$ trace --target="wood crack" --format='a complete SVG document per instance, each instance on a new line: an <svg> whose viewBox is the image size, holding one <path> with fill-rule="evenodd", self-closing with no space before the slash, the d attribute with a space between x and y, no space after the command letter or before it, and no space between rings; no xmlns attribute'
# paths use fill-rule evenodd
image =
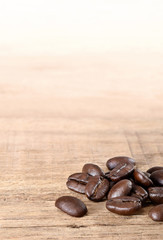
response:
<svg viewBox="0 0 163 240"><path fill-rule="evenodd" d="M68 225L58 225L44 226L46 225L40 226L35 225L33 226L23 226L15 227L17 226L9 227L1 227L1 229L22 229L39 228L59 228L57 227L64 228L81 228L98 227L107 227L111 226L109 227L126 226L142 226L142 224L130 224L126 225L118 224L114 223L116 224L99 224L83 225L74 225L76 224ZM153 223L149 224L150 223L146 224L143 224L143 226L151 226L149 225L153 226ZM161 221L160 223L157 223L157 225L162 225Z"/></svg>

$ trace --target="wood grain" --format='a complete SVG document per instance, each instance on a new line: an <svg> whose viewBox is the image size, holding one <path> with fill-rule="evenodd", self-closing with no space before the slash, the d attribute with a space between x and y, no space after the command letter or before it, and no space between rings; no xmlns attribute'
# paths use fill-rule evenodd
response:
<svg viewBox="0 0 163 240"><path fill-rule="evenodd" d="M163 165L163 87L161 62L162 56L158 54L129 53L127 54L110 53L96 56L25 57L0 57L0 64L0 184L0 239L29 240L53 239L57 240L66 239L105 239L116 240L123 239L128 240L163 239L163 224L154 222L147 215L151 206L146 207L137 215L127 217L119 216L109 212L105 207L105 202L95 203L88 200L85 196L76 194L67 189L65 183L68 176L75 172L80 172L83 165L88 162L96 163L106 171L105 163L108 158L119 155L127 155L135 158L140 169L145 170L155 165ZM54 203L57 198L66 194L77 197L85 202L88 208L88 213L85 217L78 219L69 216L56 209Z"/></svg>

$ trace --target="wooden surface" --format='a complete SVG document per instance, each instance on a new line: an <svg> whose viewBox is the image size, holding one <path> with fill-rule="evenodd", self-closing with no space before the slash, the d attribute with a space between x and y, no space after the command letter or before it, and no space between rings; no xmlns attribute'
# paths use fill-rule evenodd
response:
<svg viewBox="0 0 163 240"><path fill-rule="evenodd" d="M75 172L80 172L83 165L88 162L98 164L106 171L105 163L108 158L119 155L133 156L137 161L137 165L141 170L145 170L155 165L163 165L163 101L162 54L129 52L130 53L110 53L103 55L91 56L39 57L0 57L0 64L0 199L0 239L29 240L53 239L57 240L66 239L103 239L116 240L123 239L128 240L163 239L163 224L154 222L147 216L150 206L143 209L138 215L130 216L119 216L109 212L105 207L105 202L95 203L88 200L85 196L76 194L67 189L65 184L68 176ZM84 201L88 208L88 215L79 219L70 217L55 208L55 200L59 197L66 194L78 197Z"/></svg>

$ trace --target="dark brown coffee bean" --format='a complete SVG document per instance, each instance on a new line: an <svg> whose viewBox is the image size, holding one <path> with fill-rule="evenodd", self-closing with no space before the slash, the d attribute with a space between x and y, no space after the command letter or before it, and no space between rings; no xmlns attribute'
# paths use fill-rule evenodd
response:
<svg viewBox="0 0 163 240"><path fill-rule="evenodd" d="M124 196L126 196L130 194L132 187L132 182L130 180L126 179L122 180L116 183L109 192L107 197L108 199L113 198Z"/></svg>
<svg viewBox="0 0 163 240"><path fill-rule="evenodd" d="M144 173L139 170L134 170L134 171L133 175L136 182L137 183L144 187L149 187L153 185L153 183L151 179L147 177Z"/></svg>
<svg viewBox="0 0 163 240"><path fill-rule="evenodd" d="M112 181L116 182L130 175L134 170L134 165L132 164L125 163L121 163L119 164L112 170L107 174L105 174L107 178L112 180Z"/></svg>
<svg viewBox="0 0 163 240"><path fill-rule="evenodd" d="M151 174L147 172L143 172L149 179L150 177Z"/></svg>
<svg viewBox="0 0 163 240"><path fill-rule="evenodd" d="M149 189L148 187L149 196L152 202L158 204L163 204L163 187L150 187Z"/></svg>
<svg viewBox="0 0 163 240"><path fill-rule="evenodd" d="M76 181L72 180L68 180L66 184L69 189L78 193L84 194L85 192L85 190L86 184L82 184Z"/></svg>
<svg viewBox="0 0 163 240"><path fill-rule="evenodd" d="M84 194L85 192L85 187L88 182L88 180L89 180L91 176L87 175L89 174L83 173L75 173L71 175L70 175L66 184L69 189L74 191L80 193Z"/></svg>
<svg viewBox="0 0 163 240"><path fill-rule="evenodd" d="M75 173L71 175L68 177L68 180L74 180L79 182L80 183L87 184L90 178L90 176L88 174L84 173Z"/></svg>
<svg viewBox="0 0 163 240"><path fill-rule="evenodd" d="M86 196L91 200L94 201L101 201L106 195L109 189L109 181L105 178L104 178L101 176L94 176L93 178L92 176L86 186L85 191Z"/></svg>
<svg viewBox="0 0 163 240"><path fill-rule="evenodd" d="M104 177L108 179L108 177L110 173L110 171L109 171L105 173ZM109 180L111 183L110 179Z"/></svg>
<svg viewBox="0 0 163 240"><path fill-rule="evenodd" d="M63 196L59 198L58 198L55 203L55 206L61 210L62 211L68 214L69 215L76 217L80 217L84 216L87 212L87 208L85 204L79 199L71 196Z"/></svg>
<svg viewBox="0 0 163 240"><path fill-rule="evenodd" d="M141 207L142 206L141 203L140 199L134 197L128 196L124 196L122 197L114 198L107 200L106 204L106 208L110 211L117 214L124 215L131 215L136 213Z"/></svg>
<svg viewBox="0 0 163 240"><path fill-rule="evenodd" d="M158 171L154 171L151 175L151 178L155 184L155 185L159 186L163 186L163 170L156 170Z"/></svg>
<svg viewBox="0 0 163 240"><path fill-rule="evenodd" d="M104 177L109 180L109 190L114 186L116 182L114 182L109 179L108 179L107 175L111 172L107 172L107 174L106 172Z"/></svg>
<svg viewBox="0 0 163 240"><path fill-rule="evenodd" d="M152 173L158 170L163 170L163 167L159 166L155 166L155 167L150 168L146 171L151 174Z"/></svg>
<svg viewBox="0 0 163 240"><path fill-rule="evenodd" d="M133 186L133 190L132 191L131 196L136 197L138 197L143 203L147 200L148 196L148 192L142 187L138 185L134 184Z"/></svg>
<svg viewBox="0 0 163 240"><path fill-rule="evenodd" d="M135 165L135 160L129 157L123 156L116 156L118 157L114 157L110 159L106 162L106 165L110 171L111 170L114 169L118 164L123 163L127 163L127 164L129 163Z"/></svg>
<svg viewBox="0 0 163 240"><path fill-rule="evenodd" d="M163 221L163 204L159 204L161 205L158 205L154 207L150 210L148 215L149 215L150 218L154 221Z"/></svg>
<svg viewBox="0 0 163 240"><path fill-rule="evenodd" d="M99 175L97 176L101 175L99 176L104 176L104 173L101 168L97 165L90 163L88 163L84 165L82 169L82 172L85 173L90 174L88 175L94 176Z"/></svg>
<svg viewBox="0 0 163 240"><path fill-rule="evenodd" d="M109 190L112 189L112 188L116 183L117 182L109 181Z"/></svg>

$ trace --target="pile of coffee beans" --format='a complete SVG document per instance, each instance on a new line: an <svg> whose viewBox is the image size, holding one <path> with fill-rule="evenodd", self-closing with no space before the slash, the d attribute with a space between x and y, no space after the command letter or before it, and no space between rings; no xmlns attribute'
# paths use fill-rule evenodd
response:
<svg viewBox="0 0 163 240"><path fill-rule="evenodd" d="M66 184L69 189L76 192L81 194L85 194L89 200L97 202L106 200L106 208L110 211L117 214L124 215L131 215L136 214L138 210L139 210L147 204L152 203L155 205L149 212L149 216L152 220L157 221L163 221L163 167L159 166L153 167L149 169L145 172L138 170L135 165L135 160L129 157L122 156L118 156L110 159L105 163L109 171L104 173L102 169L97 165L90 163L85 164L82 169L82 172L73 174L69 176ZM75 197L69 196L62 196L56 200L55 206L64 212L72 216L76 217L80 217L84 216L87 212L87 208L83 202L79 199Z"/></svg>

